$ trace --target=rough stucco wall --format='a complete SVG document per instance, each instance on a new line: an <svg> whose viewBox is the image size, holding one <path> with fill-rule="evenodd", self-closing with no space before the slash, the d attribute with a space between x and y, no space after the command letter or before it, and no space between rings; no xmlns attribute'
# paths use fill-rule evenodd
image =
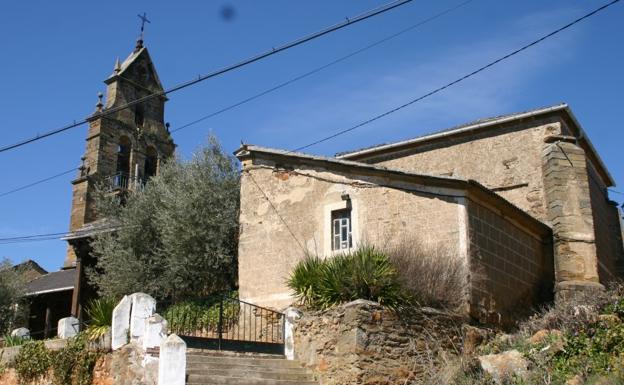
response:
<svg viewBox="0 0 624 385"><path fill-rule="evenodd" d="M541 165L543 139L546 135L561 134L561 124L556 121L542 123L530 122L497 130L497 135L485 131L466 138L447 138L443 142L424 144L417 148L395 154L390 157L382 155L360 161L412 172L451 176L477 180L488 188L508 188L497 193L542 221L546 217Z"/></svg>
<svg viewBox="0 0 624 385"><path fill-rule="evenodd" d="M458 205L454 201L425 194L409 192L387 187L371 186L369 182L386 184L390 182L362 176L358 177L324 170L307 168L288 171L276 171L266 168L271 163L266 163L259 168L257 159L254 166L247 166L241 181L241 199L239 251L239 290L241 298L252 303L279 308L284 307L292 302L290 292L285 283L292 269L304 256L304 250L322 256L330 254L328 239L331 231L327 214L333 206L343 204L341 193L349 193L353 206L352 213L354 241L383 246L404 240L406 235L419 236L425 234L432 240L445 240L451 245L458 245L459 235ZM275 212L271 204L275 205L279 216ZM264 197L263 191L271 202ZM256 183L263 189L262 193Z"/></svg>
<svg viewBox="0 0 624 385"><path fill-rule="evenodd" d="M488 208L471 202L469 206L471 269L473 273L471 300L471 315L483 322L504 323L513 319L519 308L529 310L534 306L552 298L552 285L554 281L552 246L531 235L529 231L518 226Z"/></svg>
<svg viewBox="0 0 624 385"><path fill-rule="evenodd" d="M606 187L601 181L593 167L589 163L587 167L589 175L589 188L591 199L591 204L595 234L596 250L598 258L598 272L601 283L606 283L617 278L618 270L619 266L624 258L624 253L621 235L620 221L617 206L609 201L605 191Z"/></svg>

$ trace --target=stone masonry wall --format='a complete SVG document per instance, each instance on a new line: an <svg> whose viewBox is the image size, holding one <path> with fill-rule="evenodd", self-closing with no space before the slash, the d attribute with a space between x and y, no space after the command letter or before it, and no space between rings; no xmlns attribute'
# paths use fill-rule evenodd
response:
<svg viewBox="0 0 624 385"><path fill-rule="evenodd" d="M471 271L472 269L471 315L483 322L507 324L518 314L519 309L528 310L552 298L552 293L554 280L552 246L549 240L543 240L484 206L471 202L469 208Z"/></svg>
<svg viewBox="0 0 624 385"><path fill-rule="evenodd" d="M296 325L294 334L295 358L317 375L320 385L347 385L358 384L377 385L404 384L409 378L410 384L423 383L433 373L432 369L444 365L445 359L440 350L459 351L461 344L459 329L460 320L441 313L418 313L408 318L400 319L393 313L373 302L359 300L348 304L338 306L326 311L305 313Z"/></svg>
<svg viewBox="0 0 624 385"><path fill-rule="evenodd" d="M595 233L596 250L598 257L598 272L601 283L606 283L617 278L622 263L624 258L624 254L620 224L619 214L617 204L609 200L606 191L606 187L601 181L593 167L588 164L589 180L589 184L591 199L591 203Z"/></svg>
<svg viewBox="0 0 624 385"><path fill-rule="evenodd" d="M546 217L546 211L541 164L541 152L544 137L549 134L560 133L561 125L558 121L536 123L532 122L518 124L494 131L485 131L467 136L452 137L389 155L382 155L362 161L411 172L444 175L476 180L490 189L496 189L496 192L525 211L542 220Z"/></svg>
<svg viewBox="0 0 624 385"><path fill-rule="evenodd" d="M239 255L239 290L241 298L252 303L280 308L289 305L292 301L286 282L291 271L307 252L321 256L328 256L332 254L329 240L331 232L330 210L347 207L340 195L347 193L351 198L354 242L383 246L404 240L406 236L426 236L435 241L443 241L451 245L458 245L459 237L458 204L451 199L438 196L434 194L406 191L398 187L419 188L415 186L386 187L389 181L368 176L343 173L305 167L294 169L271 169L276 165L255 161L254 165L246 167L242 175L241 188Z"/></svg>

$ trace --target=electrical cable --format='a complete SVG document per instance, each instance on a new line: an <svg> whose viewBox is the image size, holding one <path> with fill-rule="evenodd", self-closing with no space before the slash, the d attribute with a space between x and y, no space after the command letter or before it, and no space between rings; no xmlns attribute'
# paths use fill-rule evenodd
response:
<svg viewBox="0 0 624 385"><path fill-rule="evenodd" d="M609 7L621 0L614 0L606 4L563 26L531 42L459 78L455 80L407 102L390 110L375 116L351 127L339 131L333 134L305 145L296 148L288 152L298 152L318 144L325 142L369 124L392 114L422 100L440 92L480 73L491 67L528 49L557 34Z"/></svg>
<svg viewBox="0 0 624 385"><path fill-rule="evenodd" d="M361 53L378 46L397 37L435 20L447 14L467 5L476 0L467 0L420 21L392 34L332 61L322 66L316 68L254 95L246 98L238 102L187 123L170 131L172 133L176 132L228 111L259 98L312 75L346 60ZM16 192L20 191L77 170L73 169L66 172L8 191L4 193L0 193L0 197Z"/></svg>
<svg viewBox="0 0 624 385"><path fill-rule="evenodd" d="M161 91L139 98L117 107L113 107L99 113L98 116L107 116L151 99L157 97L161 97L207 80L253 63L281 52L308 42L351 25L381 14L413 1L414 0L397 0L392 2L365 12L352 18L347 17L345 21L333 25L280 46L279 46L236 63L217 70L205 75L200 75L195 79L184 82L166 90ZM85 124L94 117L93 116L79 121L75 121L68 125L28 138L16 143L0 147L0 153L8 151L28 144L63 132L68 130Z"/></svg>
<svg viewBox="0 0 624 385"><path fill-rule="evenodd" d="M205 120L221 114L235 108L294 83L344 61L350 58L375 47L437 19L466 5L475 0L467 0L420 21L408 27L367 45L348 54L338 58L328 63L293 78L233 104L216 111L192 121L170 131L172 133L176 132Z"/></svg>

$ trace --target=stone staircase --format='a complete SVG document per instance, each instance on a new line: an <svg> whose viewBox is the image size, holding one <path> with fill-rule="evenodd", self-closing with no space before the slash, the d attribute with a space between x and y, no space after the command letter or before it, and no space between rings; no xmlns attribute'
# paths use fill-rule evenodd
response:
<svg viewBox="0 0 624 385"><path fill-rule="evenodd" d="M297 361L289 361L280 355L254 354L229 354L189 349L187 356L187 366L186 370L187 376L186 385L215 385L219 384L234 385L318 385L311 372L301 367Z"/></svg>

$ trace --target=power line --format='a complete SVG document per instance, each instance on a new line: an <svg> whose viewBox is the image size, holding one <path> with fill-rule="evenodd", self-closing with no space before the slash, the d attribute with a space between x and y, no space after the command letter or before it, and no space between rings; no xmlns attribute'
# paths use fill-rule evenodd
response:
<svg viewBox="0 0 624 385"><path fill-rule="evenodd" d="M185 124L170 131L173 133L223 113L259 98L312 75L346 60L361 53L380 45L390 40L424 25L460 8L474 1L475 0L467 0L420 21L408 27L365 46L348 54L338 58L328 63L293 78L233 104L216 111Z"/></svg>
<svg viewBox="0 0 624 385"><path fill-rule="evenodd" d="M42 179L23 186L14 189L1 193L0 192L0 197L3 197L10 194L18 192L37 185L54 179L65 175L69 174L78 170L77 168L73 168L64 172Z"/></svg>
<svg viewBox="0 0 624 385"><path fill-rule="evenodd" d="M106 225L102 226L88 229L89 230L80 230L73 232L66 232L50 233L30 235L23 236L11 237L0 238L0 244L21 243L54 240L62 239L64 237L75 235L83 235L88 234L94 232L99 232L107 230L115 230L121 228L125 226Z"/></svg>
<svg viewBox="0 0 624 385"><path fill-rule="evenodd" d="M233 109L287 86L346 60L361 53L378 46L397 37L424 25L458 9L467 5L476 0L467 0L431 16L383 38L367 45L348 54L338 58L328 63L293 78L247 98L185 124L177 128L170 131L172 133L176 132ZM0 194L0 197L29 188L36 185L77 170L73 169L68 171Z"/></svg>
<svg viewBox="0 0 624 385"><path fill-rule="evenodd" d="M290 234L305 254L307 251L299 240L295 235L293 231L285 220L280 214L276 207L265 192L259 185L251 173L247 172L247 174L251 179L254 184L255 185L272 208L275 213L288 230Z"/></svg>
<svg viewBox="0 0 624 385"><path fill-rule="evenodd" d="M199 83L206 80L226 73L253 63L281 52L290 49L321 37L328 34L381 14L408 3L414 0L397 0L379 7L365 12L352 18L347 17L345 21L333 25L285 44L256 55L239 62L217 70L205 75L200 75L196 78L182 83L166 90L150 94L117 107L110 108L98 114L100 116L107 116L151 99L157 97L161 97ZM54 135L82 125L87 123L90 118L88 118L47 132L0 148L0 153L11 150Z"/></svg>
<svg viewBox="0 0 624 385"><path fill-rule="evenodd" d="M289 152L297 152L332 139L357 129L392 114L426 98L438 93L471 77L511 57L516 55L529 48L534 46L547 39L594 15L621 0L614 0L610 2L559 28L524 46L477 69L447 84L383 113L375 116L356 125L308 144L294 149Z"/></svg>

